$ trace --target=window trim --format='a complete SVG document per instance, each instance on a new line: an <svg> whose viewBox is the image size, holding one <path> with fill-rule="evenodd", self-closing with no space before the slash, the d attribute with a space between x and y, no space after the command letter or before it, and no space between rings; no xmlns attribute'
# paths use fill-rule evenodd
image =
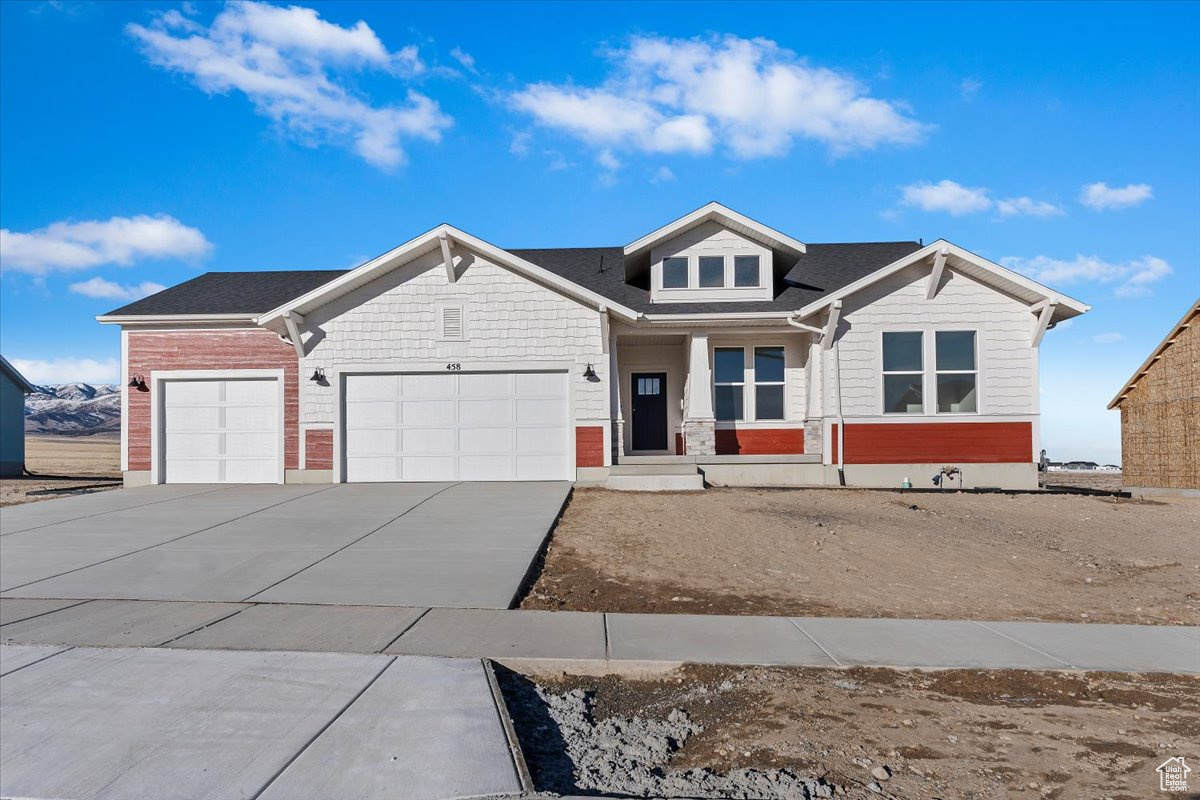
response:
<svg viewBox="0 0 1200 800"><path fill-rule="evenodd" d="M933 331L933 374L932 378L934 393L932 400L933 410L935 414L944 416L949 415L978 415L980 411L980 363L979 352L980 332L979 328L949 327L943 328L939 327ZM936 339L938 333L973 333L973 356L974 370L943 370L937 368L937 360ZM975 377L975 411L940 411L940 399L937 395L939 385L938 378L942 375L961 375L970 374Z"/></svg>
<svg viewBox="0 0 1200 800"><path fill-rule="evenodd" d="M879 394L877 402L883 416L897 418L923 416L951 417L958 416L973 417L985 415L985 399L983 391L982 341L987 330L986 324L965 325L960 323L936 323L938 324L886 326L880 329L876 339L876 377ZM976 411L942 412L937 411L937 399L936 334L940 332L956 332L969 331L975 334ZM884 333L922 333L922 412L891 412L886 410L885 403L883 359L883 337ZM892 371L886 374L918 374L911 371ZM945 375L959 371L946 370Z"/></svg>
<svg viewBox="0 0 1200 800"><path fill-rule="evenodd" d="M687 290L693 288L692 281L691 258L685 255L683 256L666 256L659 262L659 289L664 289L670 291L674 291ZM666 262L672 259L678 259L684 261L686 281L683 286L671 286L669 287L665 285L666 270Z"/></svg>
<svg viewBox="0 0 1200 800"><path fill-rule="evenodd" d="M729 264L728 287L738 289L755 289L762 288L763 283L762 268L763 261L762 256L756 253L752 254L742 253L744 254L733 254L728 260ZM740 258L752 258L756 261L755 281L753 284L745 285L737 285L737 260Z"/></svg>
<svg viewBox="0 0 1200 800"><path fill-rule="evenodd" d="M718 290L730 288L730 259L724 254L717 255L700 253L694 256L695 262L695 274L696 280L695 285L688 288L702 290ZM700 264L703 259L721 260L721 284L708 286L701 284L701 268Z"/></svg>
<svg viewBox="0 0 1200 800"><path fill-rule="evenodd" d="M754 391L750 393L753 398L753 422L786 422L788 417L787 400L787 377L787 346L782 344L755 344L750 347L751 374ZM780 349L783 362L783 375L780 381L759 381L757 371L756 361L758 349ZM759 416L757 404L757 390L758 386L782 386L783 394L781 407L782 417L765 419Z"/></svg>
<svg viewBox="0 0 1200 800"><path fill-rule="evenodd" d="M713 345L712 350L712 398L714 419L718 422L740 422L753 421L747 414L751 410L747 403L746 390L747 381L746 350L745 345ZM732 419L721 419L716 417L717 391L717 386L740 386L742 390L742 413L740 417ZM740 351L742 355L742 378L740 382L718 381L716 373L716 354L718 350Z"/></svg>

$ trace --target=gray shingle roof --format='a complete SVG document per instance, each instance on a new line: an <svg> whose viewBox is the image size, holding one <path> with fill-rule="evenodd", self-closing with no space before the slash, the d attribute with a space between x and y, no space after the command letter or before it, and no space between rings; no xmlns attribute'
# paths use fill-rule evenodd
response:
<svg viewBox="0 0 1200 800"><path fill-rule="evenodd" d="M344 274L348 270L210 272L112 311L108 315L121 316L211 314L255 314L267 312Z"/></svg>
<svg viewBox="0 0 1200 800"><path fill-rule="evenodd" d="M649 287L626 284L624 277L623 247L537 249L516 249L507 251L633 310L657 314L729 313L763 311L794 311L921 248L917 242L878 242L874 243L808 244L806 254L785 274L776 280L774 297L771 301L650 304ZM211 272L115 310L110 315L258 314L271 310L347 272L343 270L297 271Z"/></svg>

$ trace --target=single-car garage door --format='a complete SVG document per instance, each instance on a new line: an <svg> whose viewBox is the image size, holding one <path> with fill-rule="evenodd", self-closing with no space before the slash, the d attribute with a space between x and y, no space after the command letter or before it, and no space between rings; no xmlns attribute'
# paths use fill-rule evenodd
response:
<svg viewBox="0 0 1200 800"><path fill-rule="evenodd" d="M344 387L345 477L351 482L474 480L485 481L570 480L570 421L566 372L461 373L441 374L388 374L346 375Z"/></svg>
<svg viewBox="0 0 1200 800"><path fill-rule="evenodd" d="M241 379L237 380L171 380L163 382L162 480L166 483L275 483L279 481L281 452L279 387L276 379Z"/></svg>

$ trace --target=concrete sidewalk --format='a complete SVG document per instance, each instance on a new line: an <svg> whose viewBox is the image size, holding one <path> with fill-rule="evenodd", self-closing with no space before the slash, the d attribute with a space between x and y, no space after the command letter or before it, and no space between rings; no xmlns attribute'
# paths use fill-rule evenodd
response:
<svg viewBox="0 0 1200 800"><path fill-rule="evenodd" d="M49 646L163 646L189 649L307 651L479 658L802 666L882 666L908 668L1067 669L1140 672L1200 673L1200 628L1062 623L612 614L510 610L236 603L210 603L0 598L0 639L6 644Z"/></svg>

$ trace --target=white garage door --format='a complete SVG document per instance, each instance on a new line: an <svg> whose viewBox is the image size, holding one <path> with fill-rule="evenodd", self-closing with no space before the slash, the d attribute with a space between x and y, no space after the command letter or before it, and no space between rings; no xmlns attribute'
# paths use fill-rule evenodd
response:
<svg viewBox="0 0 1200 800"><path fill-rule="evenodd" d="M346 375L344 416L346 481L431 481L456 480L502 481L570 479L570 433L567 379L565 372L523 372L515 373L386 374Z"/></svg>
<svg viewBox="0 0 1200 800"><path fill-rule="evenodd" d="M280 431L278 382L273 379L165 381L163 385L163 481L167 483L276 483L279 479Z"/></svg>

